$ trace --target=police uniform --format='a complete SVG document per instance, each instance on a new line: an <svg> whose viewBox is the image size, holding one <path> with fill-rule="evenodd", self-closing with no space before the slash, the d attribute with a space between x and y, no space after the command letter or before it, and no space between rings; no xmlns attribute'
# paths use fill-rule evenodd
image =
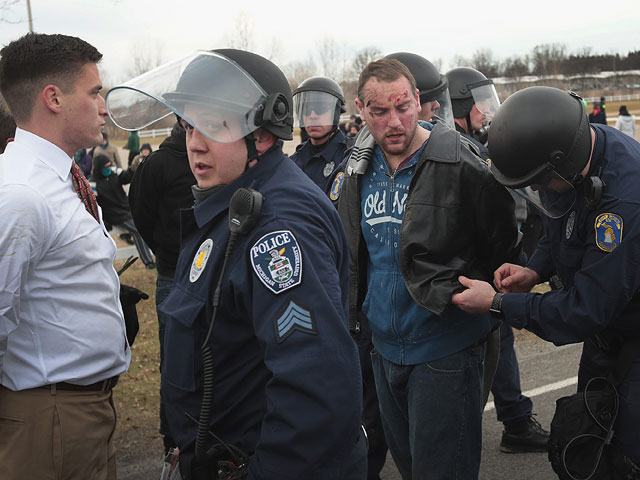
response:
<svg viewBox="0 0 640 480"><path fill-rule="evenodd" d="M314 155L313 150L313 146L309 140L297 146L296 151L291 158L313 181L323 192L327 193L330 186L331 186L335 171L344 159L347 148L347 138L340 130L336 130L335 134L329 139L323 149Z"/></svg>
<svg viewBox="0 0 640 480"><path fill-rule="evenodd" d="M598 204L591 207L587 204L590 198L578 184L576 201L570 211L558 219L545 218L545 232L528 266L538 273L543 280L548 279L555 271L562 281L563 289L539 295L534 293L504 295L502 302L502 311L506 322L517 328L526 328L542 338L559 345L585 341L579 371L578 390L584 390L587 381L594 376L606 376L616 361L617 351L605 352L588 339L605 330L606 334L623 339L640 331L640 161L640 144L608 126L591 125L596 135L588 176L598 176L606 186ZM614 429L616 433L615 440L624 453L637 464L640 460L640 362L638 356L619 388L620 408Z"/></svg>
<svg viewBox="0 0 640 480"><path fill-rule="evenodd" d="M227 186L182 213L182 246L175 277L175 286L160 309L169 316L165 339L165 359L162 375L162 392L172 433L182 451L189 449L195 440L202 396L202 364L200 350L211 322L213 294L218 281L229 236L228 207L231 196L240 186L260 191L264 199L259 218L251 233L237 238L224 273L220 301L209 345L214 357L214 393L210 430L225 442L236 446L250 456L249 478L362 478L348 474L354 462L366 466L366 450L360 432L362 393L357 349L349 334L347 322L348 252L344 231L334 207L320 191L311 187L311 181L275 146L262 156L257 164Z"/></svg>

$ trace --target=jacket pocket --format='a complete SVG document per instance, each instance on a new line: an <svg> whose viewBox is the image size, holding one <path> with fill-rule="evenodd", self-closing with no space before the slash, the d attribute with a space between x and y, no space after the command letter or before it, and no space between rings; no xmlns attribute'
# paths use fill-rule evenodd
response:
<svg viewBox="0 0 640 480"><path fill-rule="evenodd" d="M162 310L168 317L165 331L163 373L167 382L183 390L196 391L196 375L201 363L201 344L204 339L199 336L200 330L197 320L204 308L205 301L180 287L180 285L174 285L173 289L162 305Z"/></svg>

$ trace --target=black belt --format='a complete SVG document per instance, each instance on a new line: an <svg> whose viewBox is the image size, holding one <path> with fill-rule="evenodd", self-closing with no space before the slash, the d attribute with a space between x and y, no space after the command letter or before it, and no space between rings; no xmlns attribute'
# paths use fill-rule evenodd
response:
<svg viewBox="0 0 640 480"><path fill-rule="evenodd" d="M105 392L109 391L115 387L119 379L119 375L88 385L80 385L64 382L60 382L53 384L45 385L39 388L45 388L50 389L53 391L57 390L66 391L100 391Z"/></svg>

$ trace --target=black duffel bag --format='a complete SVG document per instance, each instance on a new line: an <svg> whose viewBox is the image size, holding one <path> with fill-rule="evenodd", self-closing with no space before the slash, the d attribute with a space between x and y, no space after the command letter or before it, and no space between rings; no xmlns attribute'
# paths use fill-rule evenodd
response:
<svg viewBox="0 0 640 480"><path fill-rule="evenodd" d="M552 422L548 450L549 460L555 472L561 480L612 480L611 443L614 434L613 427L618 411L618 395L615 386L607 379L603 377L591 378L583 392L561 398L556 401L556 409Z"/></svg>

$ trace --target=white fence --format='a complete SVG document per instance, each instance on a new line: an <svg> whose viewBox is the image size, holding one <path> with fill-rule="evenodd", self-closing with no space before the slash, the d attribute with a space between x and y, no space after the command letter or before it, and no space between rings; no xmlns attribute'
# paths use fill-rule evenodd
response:
<svg viewBox="0 0 640 480"><path fill-rule="evenodd" d="M165 137L169 136L171 132L171 128L169 127L167 128L159 129L145 130L139 131L139 137L142 138L149 138L147 137L155 138L156 136L160 136Z"/></svg>

